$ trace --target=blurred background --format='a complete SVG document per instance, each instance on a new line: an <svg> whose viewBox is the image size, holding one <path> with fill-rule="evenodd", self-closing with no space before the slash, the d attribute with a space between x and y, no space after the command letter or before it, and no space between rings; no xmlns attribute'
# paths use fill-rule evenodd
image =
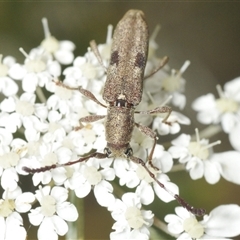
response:
<svg viewBox="0 0 240 240"><path fill-rule="evenodd" d="M134 8L144 10L151 34L157 24L161 24L161 29L156 41L159 45L158 55L162 57L166 55L170 57L169 65L178 70L186 60L191 60L191 65L184 74L186 81L187 105L184 113L192 120L192 126L183 129L193 135L195 126L201 130L205 127L197 123L194 111L190 107L193 100L201 95L211 92L217 96L215 86L226 82L240 76L240 4L234 1L223 2L161 2L119 1L97 2L93 1L83 2L64 2L52 1L50 2L0 2L0 53L4 56L11 55L17 58L18 62L23 63L24 57L18 50L20 46L27 52L40 44L44 37L41 19L45 16L48 20L51 34L59 40L70 40L76 44L75 56L83 55L86 51L90 40L94 39L99 43L105 43L108 23L115 26L127 10ZM216 185L210 185L203 179L195 181L191 180L188 173L183 172L169 174L171 180L179 185L181 196L193 205L206 208L208 212L218 205L232 203L240 204L240 187L222 179ZM95 197L91 194L84 199L85 209L84 213L85 219L85 239L108 239L113 222L109 213L95 202ZM152 206L148 206L162 221L166 214L173 213L176 202L166 204L157 199ZM228 137L222 133L215 137L210 139L211 142L221 139L223 143L213 149L217 152L229 150ZM28 239L34 239L31 232L35 227L29 227L29 234Z"/></svg>

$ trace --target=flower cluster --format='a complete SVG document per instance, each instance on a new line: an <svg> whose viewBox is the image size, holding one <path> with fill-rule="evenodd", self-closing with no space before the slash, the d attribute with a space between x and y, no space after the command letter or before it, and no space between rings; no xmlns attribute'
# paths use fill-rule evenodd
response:
<svg viewBox="0 0 240 240"><path fill-rule="evenodd" d="M218 87L220 98L216 100L211 94L199 98L193 104L193 108L199 112L198 117L199 121L206 124L221 123L225 133L229 134L230 142L236 151L214 153L212 147L220 142L209 144L207 139L201 139L196 129L196 140L191 140L191 136L182 134L172 142L172 146L168 149L157 142L151 163L147 161L145 167L132 161L120 158L90 158L72 165L66 164L95 152L104 152L105 144L105 131L103 118L93 123L83 123L78 120L89 115L106 116L106 108L87 98L77 88L87 89L101 102L103 89L106 78L105 70L91 50L83 56L74 57L73 51L76 46L70 41L59 41L50 34L47 21L43 19L45 38L40 45L28 53L20 47L25 59L24 64L17 63L13 57L0 55L0 92L3 97L0 104L0 174L3 193L0 202L0 239L26 239L27 233L21 213L27 213L31 225L38 226L37 239L56 239L69 231L67 222L77 221L78 215L76 207L68 201L69 192L73 191L78 198L84 198L93 190L98 204L107 208L115 221L110 239L150 239L150 228L154 221L154 215L152 211L144 209L143 205L150 205L154 200L155 196L166 203L172 201L179 190L177 185L171 182L167 174L176 166L173 159L176 158L189 172L192 179L198 179L204 177L211 184L218 182L221 176L234 183L240 184L239 172L240 168L240 149L237 135L240 131L239 112L239 95L240 77L225 85L225 93ZM180 207L176 209L177 216L170 214L165 217L168 227L169 234L184 239L224 238L239 235L240 206L232 204L217 207L209 215L205 215L202 221L198 222L194 215ZM150 77L144 84L142 101L136 110L149 110L169 103L182 110L187 102L184 93L185 80L181 77L191 62L186 61L179 71L171 70L168 65ZM160 135L180 133L180 124L190 125L190 119L179 112L173 111L165 122L165 115L136 115L135 122L150 126ZM134 129L131 144L135 158L141 158L145 162L154 144L153 139ZM156 55L157 45L152 36L149 43L149 55L145 76L150 75L159 65L161 61ZM112 26L108 26L107 43L98 45L103 65L108 67L112 40ZM31 169L43 169L32 174L32 183L36 188L35 192L23 192L20 179L29 174L24 167ZM132 190L120 196L115 195L112 181L117 178L120 186L124 185ZM59 78L63 78L62 84ZM165 186L160 186L159 182ZM146 167L151 173L147 172Z"/></svg>

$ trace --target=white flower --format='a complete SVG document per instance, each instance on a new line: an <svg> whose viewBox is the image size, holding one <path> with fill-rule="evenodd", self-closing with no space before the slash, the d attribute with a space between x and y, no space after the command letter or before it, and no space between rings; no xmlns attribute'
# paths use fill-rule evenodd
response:
<svg viewBox="0 0 240 240"><path fill-rule="evenodd" d="M181 109L183 109L186 103L186 99L184 95L181 93L184 91L185 85L185 79L182 78L182 75L186 70L190 64L190 61L186 61L180 69L179 71L173 70L172 69L171 75L163 80L161 84L162 84L162 88L167 92L171 93L173 97L172 102L173 104Z"/></svg>
<svg viewBox="0 0 240 240"><path fill-rule="evenodd" d="M170 75L165 72L163 71L165 70L159 71L145 81L144 90L150 92L155 104L160 105L170 96L172 96L172 104L182 109L185 107L186 102L186 98L183 94L185 86L185 79L182 78L182 75L190 64L190 61L186 61L183 65L179 71L173 70L175 69L172 70ZM155 68L157 67L159 66L155 66ZM158 93L161 92L161 94Z"/></svg>
<svg viewBox="0 0 240 240"><path fill-rule="evenodd" d="M70 41L59 41L51 35L51 34L48 27L48 23L46 18L43 18L42 21L44 30L45 38L42 42L41 45L42 48L46 51L54 55L54 56L59 63L64 64L71 64L74 58L73 51L75 49L75 45Z"/></svg>
<svg viewBox="0 0 240 240"><path fill-rule="evenodd" d="M98 61L92 52L88 52L85 57L77 57L73 63L73 67L69 67L64 70L63 73L65 76L64 83L65 85L77 88L80 86L84 89L86 89L93 93L95 97L101 101L102 97L102 92L104 85L104 81L105 76L103 67L99 65ZM84 98L81 94L81 102L84 103L85 108L90 112L96 114L103 115L102 111L105 112L105 109L89 99Z"/></svg>
<svg viewBox="0 0 240 240"><path fill-rule="evenodd" d="M8 217L12 212L16 211L20 213L24 213L29 211L32 208L31 203L34 202L35 198L33 193L27 192L22 193L22 190L18 187L11 191L10 189L6 189L3 194L3 199L0 200L1 204L0 205L1 205L0 210L1 208L0 215L0 216L4 217Z"/></svg>
<svg viewBox="0 0 240 240"><path fill-rule="evenodd" d="M189 172L192 179L198 179L204 176L207 182L211 184L217 183L220 179L221 174L226 180L239 184L240 184L239 174L237 174L237 171L239 164L240 153L234 151L230 151L221 153L212 153L211 147L215 145L220 143L220 141L210 144L209 145L208 140L204 139L200 140L198 133L196 130L197 140L192 142L190 135L182 134L179 137L172 141L173 146L169 148L169 152L172 154L173 158L179 158L179 162L185 164L186 168Z"/></svg>
<svg viewBox="0 0 240 240"><path fill-rule="evenodd" d="M135 239L149 239L150 234L148 228L152 225L153 221L153 215L151 211L141 210L141 202L139 197L134 193L125 193L122 197L122 201L117 198L115 202L112 206L108 207L108 210L111 211L111 214L114 220L116 221L112 227L115 231L110 234L110 239L128 239L126 240Z"/></svg>
<svg viewBox="0 0 240 240"><path fill-rule="evenodd" d="M171 156L168 152L164 151L162 146L156 144L155 150L153 155L152 164L155 168L154 168L149 164L146 165L149 170L153 173L158 181L165 186L166 189L175 194L179 193L178 186L173 183L171 183L169 177L165 173L171 170L173 165L173 161ZM137 176L141 181L140 185L137 187L136 192L141 199L142 204L150 204L154 199L154 191L161 200L165 202L169 202L175 199L171 194L161 187L159 185L149 174L140 164L136 171Z"/></svg>
<svg viewBox="0 0 240 240"><path fill-rule="evenodd" d="M21 127L21 125L25 123L24 122L29 120L33 121L32 117L33 117L36 107L35 105L36 95L31 93L23 93L19 99L15 97L9 97L3 100L0 105L0 109L7 114L4 120L3 126L8 130L12 132L16 132L17 129Z"/></svg>
<svg viewBox="0 0 240 240"><path fill-rule="evenodd" d="M36 48L31 50L29 54L27 54L21 47L20 50L24 55L26 57L24 66L21 66L27 70L26 75L23 77L22 82L22 87L24 91L29 92L34 92L38 86L42 87L47 85L48 83L52 81L53 77L57 77L60 76L61 72L61 68L60 64L56 61L52 61L52 56L41 48Z"/></svg>
<svg viewBox="0 0 240 240"><path fill-rule="evenodd" d="M78 213L76 207L72 204L66 201L68 197L68 192L65 188L61 187L53 187L51 190L50 186L46 186L36 191L36 197L41 206L31 210L29 214L29 221L35 226L39 226L38 233L38 239L57 239L58 235L62 236L66 234L68 230L68 226L66 221L71 221L69 222L75 221L78 217Z"/></svg>
<svg viewBox="0 0 240 240"><path fill-rule="evenodd" d="M209 124L211 123L216 124L221 123L222 128L225 133L229 134L230 141L233 147L239 150L238 141L235 136L236 132L239 128L240 104L240 97L239 93L240 89L240 76L228 82L224 85L224 92L218 84L217 88L219 96L217 100L212 93L202 96L198 98L193 102L192 106L194 110L198 111L197 118L201 123L205 124Z"/></svg>
<svg viewBox="0 0 240 240"><path fill-rule="evenodd" d="M23 220L20 214L18 213L23 213L28 212L31 208L31 204L35 199L34 195L33 194L28 192L23 193L22 194L20 189L19 188L12 191L14 192L10 192L7 189L4 193L4 199L0 200L0 239L16 239L25 240L26 238L26 231L24 227L23 226Z"/></svg>
<svg viewBox="0 0 240 240"><path fill-rule="evenodd" d="M62 141L66 135L65 129L63 127L64 124L62 122L62 114L57 111L51 110L53 111L49 111L48 116L48 120L49 122L47 126L46 127L46 132L43 137L43 140L45 143L57 141L56 142Z"/></svg>
<svg viewBox="0 0 240 240"><path fill-rule="evenodd" d="M165 119L162 117L156 117L153 121L153 130L157 130L157 131L159 134L160 135L175 134L179 132L180 130L180 124L189 125L191 120L182 114L174 111L172 111L170 116L167 118L166 122L162 121Z"/></svg>
<svg viewBox="0 0 240 240"><path fill-rule="evenodd" d="M83 97L78 90L73 91L58 85L57 86L58 82L52 84L51 88L51 92L52 92L56 93L52 95L47 99L47 104L48 108L54 110L58 110L63 114L67 115L67 118L69 114L70 116L69 118L73 117L75 112L75 118L80 117L81 117L80 112L86 113L86 111L83 106ZM77 123L76 119L75 121L75 125Z"/></svg>
<svg viewBox="0 0 240 240"><path fill-rule="evenodd" d="M217 207L211 211L209 215L205 215L203 220L199 221L190 213L185 209L181 207L176 207L175 211L177 215L169 214L165 216L165 220L168 224L168 230L173 234L177 236L177 240L184 239L188 240L197 239L228 239L228 237L234 237L240 234L240 227L239 229L240 221L240 206L233 204L223 205Z"/></svg>
<svg viewBox="0 0 240 240"><path fill-rule="evenodd" d="M99 204L106 207L110 205L114 202L114 197L112 193L113 192L113 188L111 184L107 181L111 181L115 178L115 174L113 169L111 168L105 168L101 170L99 170L99 159L96 159L92 158L85 163L81 165L79 171L76 171L73 175L70 188L74 190L76 194L79 198L82 198L88 195L92 188L93 186L93 190L96 198Z"/></svg>
<svg viewBox="0 0 240 240"><path fill-rule="evenodd" d="M0 171L1 181L1 185L4 190L8 189L12 192L18 185L19 177L17 173L16 167L19 163L21 155L22 156L20 152L18 152L14 145L14 140L11 139L11 144L9 141L9 146L7 146L3 144L0 146Z"/></svg>

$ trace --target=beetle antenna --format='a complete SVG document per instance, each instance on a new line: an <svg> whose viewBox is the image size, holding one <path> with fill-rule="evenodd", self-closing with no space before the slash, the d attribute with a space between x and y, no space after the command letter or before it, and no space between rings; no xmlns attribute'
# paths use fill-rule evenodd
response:
<svg viewBox="0 0 240 240"><path fill-rule="evenodd" d="M152 179L162 188L166 191L173 197L177 200L180 205L188 210L188 211L197 216L202 216L205 214L206 210L202 208L196 208L187 203L186 201L177 194L174 193L167 188L166 188L164 184L159 181L155 176L153 172L150 171L143 160L134 156L130 156L129 159L145 168L145 169L149 174Z"/></svg>

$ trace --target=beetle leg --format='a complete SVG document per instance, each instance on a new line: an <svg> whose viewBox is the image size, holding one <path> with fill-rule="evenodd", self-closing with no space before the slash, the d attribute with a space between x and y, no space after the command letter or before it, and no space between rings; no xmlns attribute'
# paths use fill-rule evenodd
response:
<svg viewBox="0 0 240 240"><path fill-rule="evenodd" d="M165 106L160 106L162 107L157 107L154 109L146 111L135 111L135 113L140 114L152 114L163 113L167 113L167 115L163 120L163 122L167 123L167 120L170 115L172 111L173 110L169 107Z"/></svg>
<svg viewBox="0 0 240 240"><path fill-rule="evenodd" d="M82 88L81 86L76 88L72 87L70 87L66 85L60 81L54 83L58 86L60 86L70 90L76 90L80 91L81 95L82 94L89 99L90 99L99 105L100 105L105 108L107 108L107 106L98 101L94 95L88 90Z"/></svg>
<svg viewBox="0 0 240 240"><path fill-rule="evenodd" d="M148 157L148 161L149 165L155 169L155 170L159 170L158 168L153 165L152 160L153 155L156 144L157 138L156 133L151 129L143 125L136 123L135 122L135 126L143 133L147 136L152 137L150 138L154 139L154 143L150 153Z"/></svg>
<svg viewBox="0 0 240 240"><path fill-rule="evenodd" d="M79 127L75 127L74 130L76 130L76 131L81 129L85 126L81 123L89 123L97 121L106 117L105 115L90 115L79 119L79 123L80 125Z"/></svg>
<svg viewBox="0 0 240 240"><path fill-rule="evenodd" d="M90 46L92 51L96 57L99 63L105 70L106 73L107 71L107 70L103 63L101 55L98 49L97 44L95 40L91 40L93 41L90 41Z"/></svg>

